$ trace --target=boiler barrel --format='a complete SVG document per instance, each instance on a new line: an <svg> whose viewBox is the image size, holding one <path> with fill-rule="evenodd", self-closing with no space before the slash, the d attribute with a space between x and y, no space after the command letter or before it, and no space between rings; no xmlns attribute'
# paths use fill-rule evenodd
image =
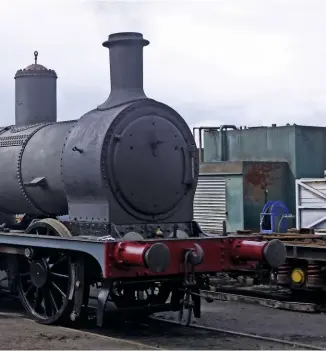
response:
<svg viewBox="0 0 326 351"><path fill-rule="evenodd" d="M66 197L62 180L62 173L61 164L62 152L66 138L75 121L68 121L54 124L42 123L31 126L19 127L14 126L0 129L0 167L1 171L0 184L0 212L12 214L23 213L34 215L58 215L68 213L68 209Z"/></svg>

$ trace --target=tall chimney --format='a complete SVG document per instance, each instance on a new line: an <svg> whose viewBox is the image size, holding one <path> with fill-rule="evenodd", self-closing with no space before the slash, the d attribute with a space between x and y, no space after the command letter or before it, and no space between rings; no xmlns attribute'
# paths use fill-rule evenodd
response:
<svg viewBox="0 0 326 351"><path fill-rule="evenodd" d="M102 105L98 106L98 110L106 110L128 102L139 100L147 98L143 89L143 47L148 45L149 41L143 38L142 33L128 32L110 34L108 40L102 44L105 47L109 48L110 56L110 65L111 91L109 97Z"/></svg>

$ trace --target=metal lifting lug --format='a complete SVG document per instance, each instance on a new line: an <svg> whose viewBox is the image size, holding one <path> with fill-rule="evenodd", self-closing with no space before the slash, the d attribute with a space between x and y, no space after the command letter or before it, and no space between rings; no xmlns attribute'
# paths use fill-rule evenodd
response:
<svg viewBox="0 0 326 351"><path fill-rule="evenodd" d="M186 251L185 260L186 258L187 262L193 266L195 266L201 264L203 260L204 256L204 252L201 246L196 243L194 244L195 248L196 249L191 249Z"/></svg>
<svg viewBox="0 0 326 351"><path fill-rule="evenodd" d="M193 252L195 251L191 250L186 250L184 258L184 271L185 275L184 282L184 286L187 287L193 286L195 280L194 277L194 265L191 258L194 256ZM189 267L190 265L190 269L189 271Z"/></svg>
<svg viewBox="0 0 326 351"><path fill-rule="evenodd" d="M181 306L179 312L179 324L186 326L189 326L191 322L192 312L195 306L194 307L194 302L192 299L191 291L188 287L187 289L186 287L183 299L181 301ZM184 310L188 311L186 313L185 323L184 321L183 323Z"/></svg>
<svg viewBox="0 0 326 351"><path fill-rule="evenodd" d="M183 286L184 288L184 294L183 298L180 302L181 306L179 312L179 324L187 326L191 323L192 312L194 312L194 316L199 319L200 315L201 303L198 286L194 272L194 265L201 260L196 259L196 262L193 262L194 250L187 250L184 257L184 272L185 274ZM186 310L187 314L184 323L183 318L184 314L184 310Z"/></svg>

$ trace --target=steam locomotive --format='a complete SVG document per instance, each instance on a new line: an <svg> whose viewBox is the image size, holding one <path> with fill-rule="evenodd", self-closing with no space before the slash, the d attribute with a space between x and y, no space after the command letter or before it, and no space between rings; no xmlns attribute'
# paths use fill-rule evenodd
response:
<svg viewBox="0 0 326 351"><path fill-rule="evenodd" d="M193 203L199 170L198 153L193 135L183 118L169 106L148 98L143 91L143 47L150 43L139 33L112 33L102 46L109 48L110 58L111 93L106 101L77 120L56 122L56 73L37 63L37 52L35 63L16 73L15 80L16 93L15 125L0 129L0 210L3 223L0 228L0 263L26 310L36 321L46 324L62 323L78 320L87 314L90 286L97 284L100 288L97 300L97 323L102 326L105 305L117 310L132 310L136 308L147 313L165 310L182 311L186 308L194 313L195 317L200 317L200 289L209 285L208 278L210 273L235 271L239 269L253 269L261 260L274 267L281 265L285 258L285 247L279 240L264 242L258 237L232 236L214 236L203 233L193 218ZM11 218L20 214L21 221L17 224Z"/></svg>

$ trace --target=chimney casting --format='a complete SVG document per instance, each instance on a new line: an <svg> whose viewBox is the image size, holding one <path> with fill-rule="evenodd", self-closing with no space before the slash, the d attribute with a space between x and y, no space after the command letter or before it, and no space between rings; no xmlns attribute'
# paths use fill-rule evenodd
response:
<svg viewBox="0 0 326 351"><path fill-rule="evenodd" d="M109 97L102 105L98 106L98 110L106 110L130 102L145 99L147 98L143 89L143 47L148 45L149 41L143 38L142 33L128 32L110 34L108 40L102 44L105 47L109 48L110 56L110 67L111 89Z"/></svg>

